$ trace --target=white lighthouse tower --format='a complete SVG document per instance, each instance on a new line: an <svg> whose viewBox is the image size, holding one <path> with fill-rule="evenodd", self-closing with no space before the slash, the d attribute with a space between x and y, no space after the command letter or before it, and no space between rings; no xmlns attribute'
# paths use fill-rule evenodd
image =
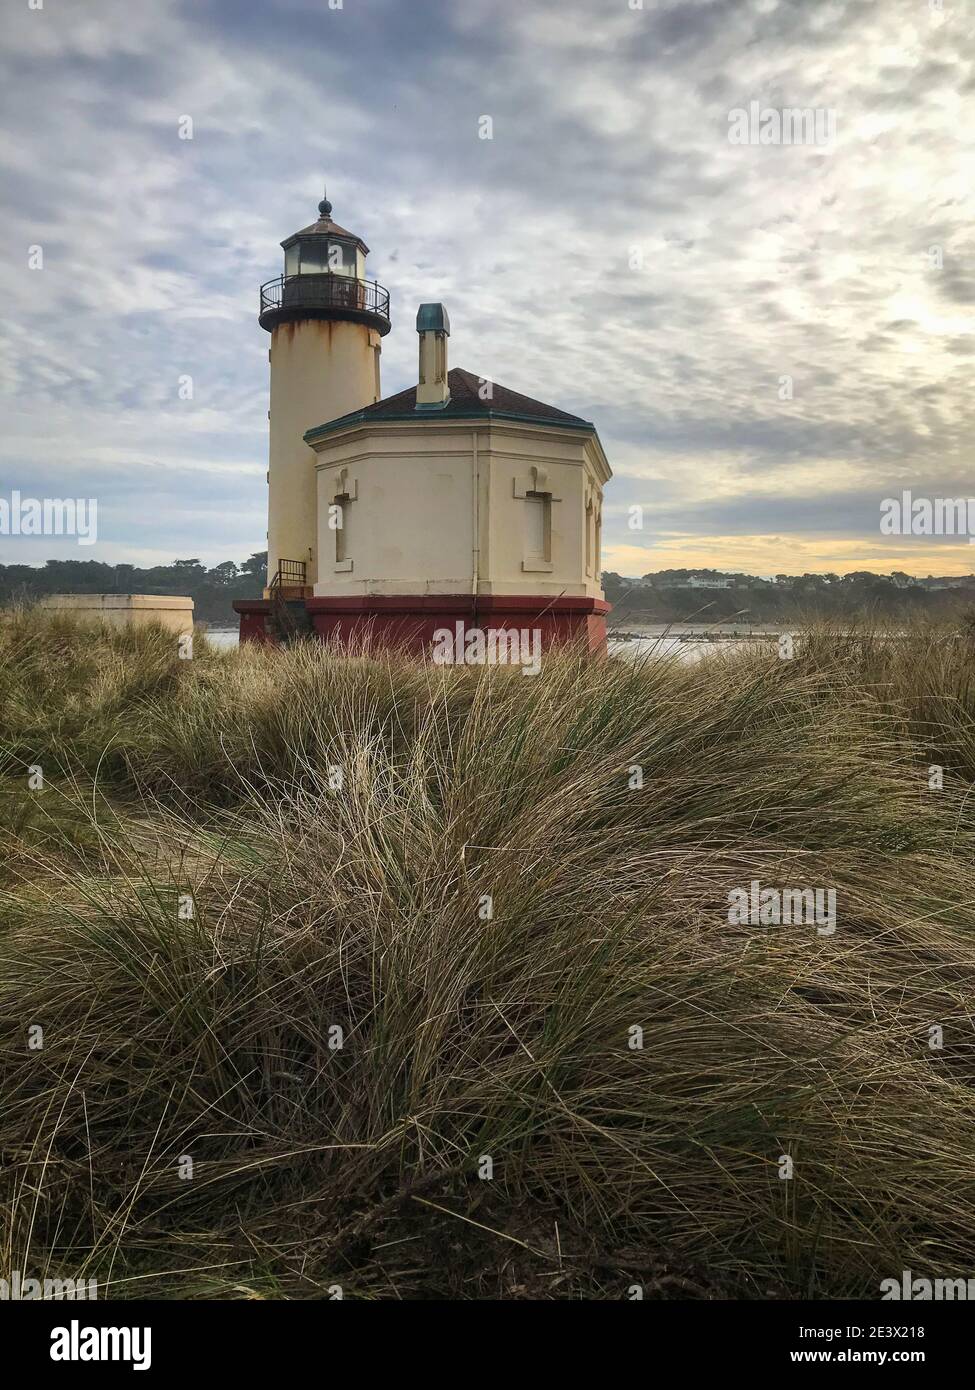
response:
<svg viewBox="0 0 975 1390"><path fill-rule="evenodd" d="M368 248L360 237L332 221L332 205L325 197L319 205L319 220L284 240L284 273L261 286L260 325L271 334L268 496L268 595L299 599L311 594L318 577L315 454L302 437L311 428L379 401L381 338L390 331L388 291L364 275Z"/></svg>

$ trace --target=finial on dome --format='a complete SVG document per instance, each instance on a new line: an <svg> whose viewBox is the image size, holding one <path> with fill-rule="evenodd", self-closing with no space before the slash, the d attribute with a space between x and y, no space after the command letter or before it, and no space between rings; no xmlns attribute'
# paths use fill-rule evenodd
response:
<svg viewBox="0 0 975 1390"><path fill-rule="evenodd" d="M324 195L323 199L318 205L318 209L319 213L322 218L329 218L332 211L332 205L327 196L327 187L323 185L323 191Z"/></svg>

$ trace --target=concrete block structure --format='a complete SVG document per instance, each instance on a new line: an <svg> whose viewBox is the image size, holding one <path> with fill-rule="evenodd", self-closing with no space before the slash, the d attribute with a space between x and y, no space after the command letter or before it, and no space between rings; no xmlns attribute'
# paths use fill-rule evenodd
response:
<svg viewBox="0 0 975 1390"><path fill-rule="evenodd" d="M106 623L113 626L143 626L155 623L178 635L192 634L193 628L194 601L187 596L123 594L62 594L45 596L37 602L43 610L56 612L82 621Z"/></svg>

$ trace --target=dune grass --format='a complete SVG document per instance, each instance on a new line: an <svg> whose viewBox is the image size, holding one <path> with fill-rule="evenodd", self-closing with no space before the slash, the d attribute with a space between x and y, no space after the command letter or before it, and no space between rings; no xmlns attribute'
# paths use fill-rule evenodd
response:
<svg viewBox="0 0 975 1390"><path fill-rule="evenodd" d="M975 866L975 646L965 633L810 633L789 662L762 648L685 666L670 658L590 663L569 653L547 659L538 678L503 669L446 669L301 645L285 652L197 650L182 662L166 633L86 630L28 611L0 624L1 832L8 845L0 903L0 1269L99 1278L101 1297L471 1298L648 1297L877 1297L879 1281L907 1269L947 1278L975 1274ZM837 927L730 925L728 893L751 883L836 890ZM44 790L28 791L27 767L44 770Z"/></svg>

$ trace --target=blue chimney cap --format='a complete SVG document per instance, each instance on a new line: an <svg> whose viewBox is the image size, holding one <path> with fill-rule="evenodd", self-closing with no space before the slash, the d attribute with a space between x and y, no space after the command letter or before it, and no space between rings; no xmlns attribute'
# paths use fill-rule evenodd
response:
<svg viewBox="0 0 975 1390"><path fill-rule="evenodd" d="M419 306L416 319L416 331L420 333L431 331L438 331L450 336L450 326L447 312L443 303L424 303Z"/></svg>

